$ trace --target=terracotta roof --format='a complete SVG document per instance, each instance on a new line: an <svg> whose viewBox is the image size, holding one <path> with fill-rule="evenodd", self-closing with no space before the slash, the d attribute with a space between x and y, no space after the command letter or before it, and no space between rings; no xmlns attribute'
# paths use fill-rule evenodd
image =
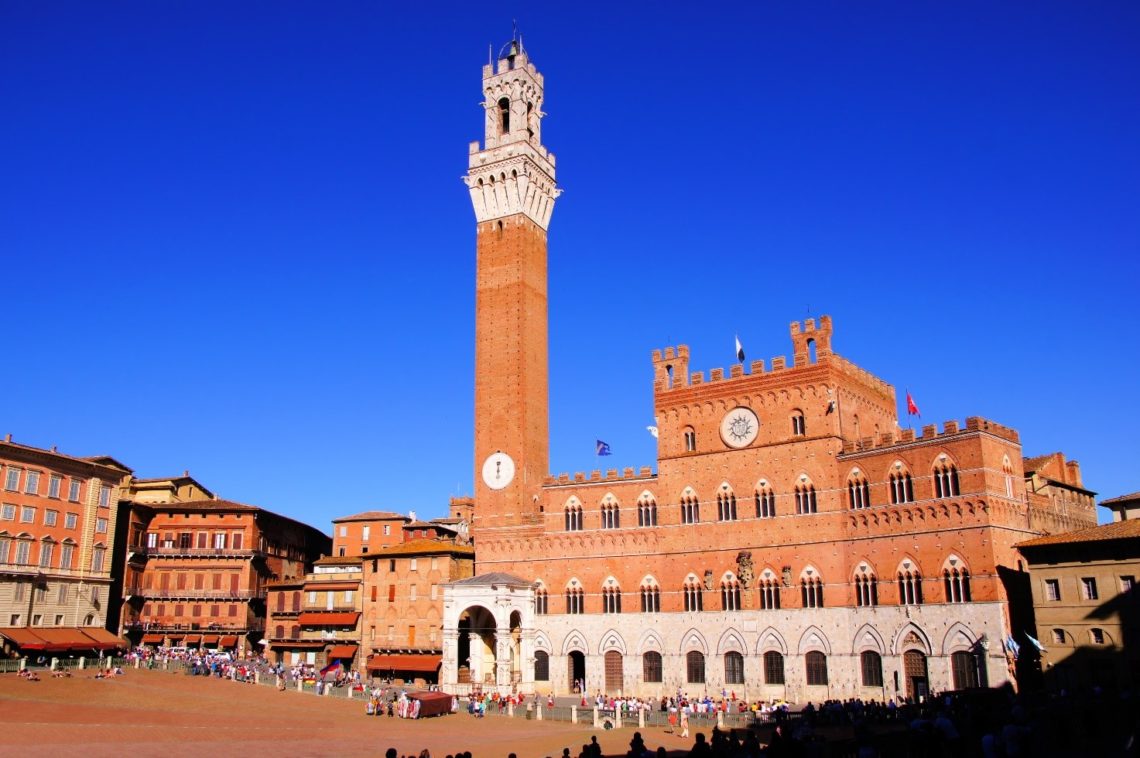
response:
<svg viewBox="0 0 1140 758"><path fill-rule="evenodd" d="M333 519L333 523L352 521L385 520L411 520L406 516L398 513L383 511L368 511L360 513Z"/></svg>
<svg viewBox="0 0 1140 758"><path fill-rule="evenodd" d="M52 456L63 459L98 466L114 468L126 473L133 472L130 468L109 456L87 456L83 457L69 455L53 449L45 449L13 441L9 439L0 439L0 445L5 445L16 449L38 454Z"/></svg>
<svg viewBox="0 0 1140 758"><path fill-rule="evenodd" d="M421 520L417 520L404 524L403 528L407 529L411 528L430 527L435 527L440 525L434 524L432 522L428 522Z"/></svg>
<svg viewBox="0 0 1140 758"><path fill-rule="evenodd" d="M1127 502L1136 500L1140 500L1140 492L1135 492L1130 494L1118 496L1113 498L1101 501L1100 505L1106 505Z"/></svg>
<svg viewBox="0 0 1140 758"><path fill-rule="evenodd" d="M366 554L364 558L425 555L434 554L445 554L474 555L474 548L467 545L460 545L450 542L421 538L383 548L374 553Z"/></svg>
<svg viewBox="0 0 1140 758"><path fill-rule="evenodd" d="M359 555L353 555L351 556L327 556L320 558L313 562L313 565L349 565L360 564L363 556Z"/></svg>
<svg viewBox="0 0 1140 758"><path fill-rule="evenodd" d="M1014 547L1020 549L1041 547L1064 544L1083 543L1140 538L1140 519L1130 519L1072 532L1049 535L1016 544Z"/></svg>
<svg viewBox="0 0 1140 758"><path fill-rule="evenodd" d="M323 534L320 530L310 525L292 518L269 510L262 507L217 498L213 499L166 503L144 503L146 507L158 512L202 511L254 513L261 513L293 523L315 532Z"/></svg>

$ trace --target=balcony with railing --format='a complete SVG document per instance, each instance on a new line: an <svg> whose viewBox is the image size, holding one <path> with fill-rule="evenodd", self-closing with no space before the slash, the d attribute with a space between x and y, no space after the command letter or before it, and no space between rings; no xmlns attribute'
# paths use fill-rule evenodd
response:
<svg viewBox="0 0 1140 758"><path fill-rule="evenodd" d="M220 633L229 632L234 633L241 632L264 631L265 625L265 620L260 618L248 618L244 624L238 621L202 623L194 622L187 622L184 618L174 617L151 617L146 619L128 622L123 625L124 631L169 632L211 632Z"/></svg>
<svg viewBox="0 0 1140 758"><path fill-rule="evenodd" d="M264 599L264 592L255 590L227 590L211 589L175 588L144 588L136 586L126 590L125 595L129 597L137 597L149 600L179 600L228 601L241 600Z"/></svg>
<svg viewBox="0 0 1140 758"><path fill-rule="evenodd" d="M182 557L193 558L197 557L214 558L222 557L229 558L249 558L264 557L268 555L263 551L252 548L218 548L166 545L153 547L143 546L137 546L129 549L134 555L152 557Z"/></svg>

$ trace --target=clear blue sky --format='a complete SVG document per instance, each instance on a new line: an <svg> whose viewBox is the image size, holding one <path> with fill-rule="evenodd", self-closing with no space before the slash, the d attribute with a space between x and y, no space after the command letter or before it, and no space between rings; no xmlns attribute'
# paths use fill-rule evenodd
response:
<svg viewBox="0 0 1140 758"><path fill-rule="evenodd" d="M790 353L787 324L808 315L832 314L837 351L916 397L926 422L982 415L1019 429L1027 456L1060 449L1082 463L1086 484L1104 498L1140 489L1137 280L1140 270L1140 5L1134 2L608 3L446 4L367 2L74 2L0 0L0 245L4 354L0 434L78 455L111 454L145 477L189 471L221 496L270 508L327 530L334 516L375 508L443 515L449 495L472 492L474 217L463 184L468 142L481 137L480 78L489 43L504 44L517 18L529 52L546 78L544 140L557 155L562 196L550 227L552 472L594 469L594 439L610 443L613 467L654 465L650 351L669 344L689 343L694 371L731 365L736 332L752 359Z"/></svg>

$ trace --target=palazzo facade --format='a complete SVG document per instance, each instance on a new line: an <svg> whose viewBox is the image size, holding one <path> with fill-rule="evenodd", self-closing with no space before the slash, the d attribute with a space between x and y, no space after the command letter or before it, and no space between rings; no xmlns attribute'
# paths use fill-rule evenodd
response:
<svg viewBox="0 0 1140 758"><path fill-rule="evenodd" d="M691 370L688 346L667 347L652 353L653 394L659 441L656 466L550 476L548 426L547 230L556 197L555 160L540 140L544 81L517 40L483 70L485 143L471 143L468 185L477 219L475 430L475 502L471 533L476 545L476 576L444 588L442 685L451 692L475 688L566 693L576 690L655 696L683 691L806 701L838 697L917 697L931 691L999 683L1009 677L1002 641L1009 632L1008 597L1002 570L1017 571L1016 543L1041 535L1095 525L1092 498L1057 506L1055 499L1028 487L1018 432L982 417L901 429L894 388L833 351L830 317L790 324L791 355L703 372ZM1069 461L1066 473L1080 489L1079 466Z"/></svg>

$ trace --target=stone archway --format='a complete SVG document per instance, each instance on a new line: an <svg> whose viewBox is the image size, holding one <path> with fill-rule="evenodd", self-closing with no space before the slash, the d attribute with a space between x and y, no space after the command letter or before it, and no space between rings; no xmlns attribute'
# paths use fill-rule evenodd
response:
<svg viewBox="0 0 1140 758"><path fill-rule="evenodd" d="M458 677L460 682L478 686L495 683L496 659L496 647L495 640L496 624L493 614L487 609L481 606L473 606L466 609L460 614L458 626Z"/></svg>

